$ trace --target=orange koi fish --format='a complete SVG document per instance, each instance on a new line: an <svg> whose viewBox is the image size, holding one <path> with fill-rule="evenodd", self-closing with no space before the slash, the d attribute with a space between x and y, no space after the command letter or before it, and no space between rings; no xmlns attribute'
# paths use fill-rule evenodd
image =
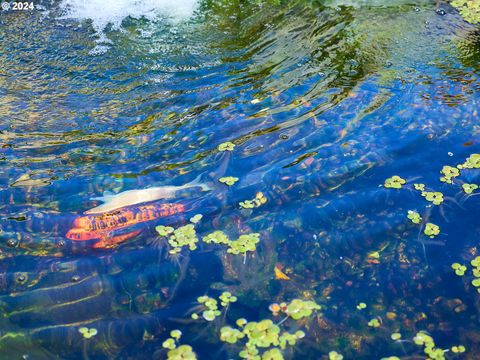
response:
<svg viewBox="0 0 480 360"><path fill-rule="evenodd" d="M165 204L150 204L133 207L126 207L113 211L95 215L89 215L77 217L74 221L71 229L67 232L66 237L71 240L76 241L86 241L98 239L101 240L94 245L95 248L105 248L113 246L139 234L140 230L133 231L128 233L116 236L111 235L114 231L138 224L184 212L186 208L181 204L175 204L167 203Z"/></svg>

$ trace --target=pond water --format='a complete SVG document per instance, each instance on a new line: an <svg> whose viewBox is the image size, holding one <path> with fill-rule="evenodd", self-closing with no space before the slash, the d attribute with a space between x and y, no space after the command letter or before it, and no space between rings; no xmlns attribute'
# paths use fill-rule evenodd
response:
<svg viewBox="0 0 480 360"><path fill-rule="evenodd" d="M480 32L447 3L431 1L244 1L236 0L134 1L35 1L35 10L0 12L0 354L2 359L187 359L165 348L176 346L179 354L189 344L199 359L226 359L243 357L281 359L272 349L283 347L275 331L297 333L281 352L286 359L341 359L333 351L347 359L378 359L396 356L401 359L477 359L480 348L479 316L480 304L475 279L480 231L479 190L461 185L480 184L480 159L473 154L480 152ZM294 298L318 304L303 316L296 316ZM216 298L228 291L238 299L222 306L200 296ZM84 213L100 204L102 195L112 211L98 215ZM440 181L442 167L460 165L459 177L451 168L447 181ZM241 330L230 344L226 338L224 325ZM238 319L245 318L258 333L249 333ZM182 332L180 339L165 342L175 328ZM230 239L221 244L222 236L206 236L220 230ZM395 182L390 189L388 179L396 175L406 181ZM253 322L270 319L267 328ZM300 312L313 303L301 302ZM234 177L231 185L219 181Z"/></svg>

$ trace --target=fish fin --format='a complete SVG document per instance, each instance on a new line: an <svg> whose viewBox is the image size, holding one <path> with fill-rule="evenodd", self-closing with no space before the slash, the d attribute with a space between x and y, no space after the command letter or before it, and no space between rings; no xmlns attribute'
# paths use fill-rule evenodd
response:
<svg viewBox="0 0 480 360"><path fill-rule="evenodd" d="M204 183L201 182L201 174L200 174L192 181L185 185L185 187L199 187L203 190L201 191L212 191L213 189L208 184Z"/></svg>

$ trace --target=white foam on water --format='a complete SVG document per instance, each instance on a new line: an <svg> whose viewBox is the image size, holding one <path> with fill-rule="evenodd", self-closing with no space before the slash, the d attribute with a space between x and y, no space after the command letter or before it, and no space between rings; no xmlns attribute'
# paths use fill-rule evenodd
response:
<svg viewBox="0 0 480 360"><path fill-rule="evenodd" d="M121 28L122 21L129 17L138 19L143 17L152 20L160 18L166 18L175 21L180 21L190 18L193 14L197 6L197 0L62 0L60 4L63 15L61 18L72 19L80 21L91 20L94 29L102 42L107 40L103 33L107 26L111 25L113 30L117 30Z"/></svg>

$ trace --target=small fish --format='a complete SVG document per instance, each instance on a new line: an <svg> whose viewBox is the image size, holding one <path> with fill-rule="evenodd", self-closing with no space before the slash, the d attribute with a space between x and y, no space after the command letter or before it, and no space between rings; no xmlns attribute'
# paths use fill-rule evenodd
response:
<svg viewBox="0 0 480 360"><path fill-rule="evenodd" d="M158 200L175 198L176 192L185 189L197 187L200 187L202 191L211 191L212 189L207 185L199 182L200 176L190 182L181 186L165 186L136 190L129 190L116 194L108 193L106 192L103 197L92 198L95 200L103 201L105 203L85 211L85 214L96 214L110 212L114 210L129 206Z"/></svg>

